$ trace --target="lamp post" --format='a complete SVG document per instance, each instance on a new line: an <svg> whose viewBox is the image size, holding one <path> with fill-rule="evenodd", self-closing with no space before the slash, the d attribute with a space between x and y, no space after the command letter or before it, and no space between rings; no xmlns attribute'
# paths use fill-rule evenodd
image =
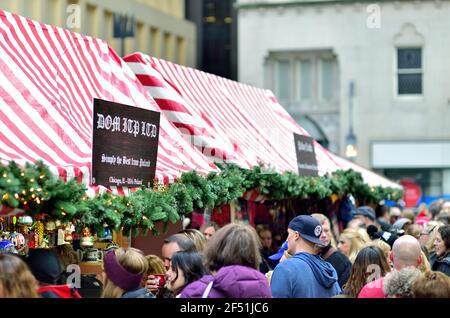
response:
<svg viewBox="0 0 450 318"><path fill-rule="evenodd" d="M130 16L114 13L113 16L113 38L121 38L121 56L123 57L125 54L125 39L128 37L134 37L135 29L135 20L134 16L128 17Z"/></svg>
<svg viewBox="0 0 450 318"><path fill-rule="evenodd" d="M350 82L349 91L349 131L346 137L346 149L345 154L347 158L353 161L354 161L358 154L357 147L357 139L353 131L353 102L355 87L355 83L353 80Z"/></svg>

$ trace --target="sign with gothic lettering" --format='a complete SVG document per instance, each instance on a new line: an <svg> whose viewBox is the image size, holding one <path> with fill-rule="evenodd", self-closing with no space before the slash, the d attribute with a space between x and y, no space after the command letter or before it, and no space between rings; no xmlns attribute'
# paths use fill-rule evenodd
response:
<svg viewBox="0 0 450 318"><path fill-rule="evenodd" d="M297 158L298 171L299 175L304 176L318 176L318 169L313 140L313 138L303 135L299 135L294 133L294 139Z"/></svg>
<svg viewBox="0 0 450 318"><path fill-rule="evenodd" d="M92 185L135 187L150 187L155 176L159 136L160 116L158 112L98 99L94 99L93 122L92 163Z"/></svg>

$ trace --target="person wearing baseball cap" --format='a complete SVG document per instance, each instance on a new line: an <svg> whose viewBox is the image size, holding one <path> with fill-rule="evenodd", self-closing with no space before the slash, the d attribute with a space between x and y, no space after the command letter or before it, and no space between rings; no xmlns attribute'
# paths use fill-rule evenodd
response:
<svg viewBox="0 0 450 318"><path fill-rule="evenodd" d="M338 279L336 271L330 263L324 261L317 253L316 245L322 246L324 245L320 239L322 231L322 227L319 221L309 215L300 215L292 219L288 226L288 235L287 239L288 247L287 252L293 256L278 265L273 272L271 283L272 295L276 298L328 298L342 293L338 283Z"/></svg>
<svg viewBox="0 0 450 318"><path fill-rule="evenodd" d="M356 209L353 214L354 218L361 218L364 222L367 228L370 225L376 225L375 220L376 222L376 216L375 212L371 207L367 206L361 206Z"/></svg>

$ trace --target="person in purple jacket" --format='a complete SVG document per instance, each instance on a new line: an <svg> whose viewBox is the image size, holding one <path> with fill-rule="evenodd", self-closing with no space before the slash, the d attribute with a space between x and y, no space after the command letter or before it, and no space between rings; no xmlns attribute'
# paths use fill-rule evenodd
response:
<svg viewBox="0 0 450 318"><path fill-rule="evenodd" d="M199 280L187 285L181 293L180 298L271 298L271 292L266 277L257 270L261 261L260 250L260 242L255 230L250 226L231 223L225 226L216 232L209 242L206 250L204 254L205 265L212 275L205 275Z"/></svg>

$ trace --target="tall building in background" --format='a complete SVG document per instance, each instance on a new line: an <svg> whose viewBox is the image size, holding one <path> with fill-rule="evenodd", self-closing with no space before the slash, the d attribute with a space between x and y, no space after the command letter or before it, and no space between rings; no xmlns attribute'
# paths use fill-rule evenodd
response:
<svg viewBox="0 0 450 318"><path fill-rule="evenodd" d="M35 20L106 40L111 47L119 54L128 54L138 51L191 67L196 67L196 29L194 23L185 20L185 0L54 0L0 0L0 8ZM121 52L121 40L113 37L113 26L114 14L133 16L135 20L135 37L125 39L124 52Z"/></svg>
<svg viewBox="0 0 450 318"><path fill-rule="evenodd" d="M330 150L344 156L352 131L356 141L357 153L356 162L382 173L392 179L412 178L421 186L424 195L437 196L450 193L450 62L450 37L444 36L450 29L450 0L393 1L307 0L237 0L239 33L238 42L239 81L253 85L272 89L281 103L299 123L317 139L327 144Z"/></svg>
<svg viewBox="0 0 450 318"><path fill-rule="evenodd" d="M197 63L198 69L224 77L235 80L237 79L237 21L236 10L234 7L235 0L186 0L186 18L196 24L197 28Z"/></svg>

